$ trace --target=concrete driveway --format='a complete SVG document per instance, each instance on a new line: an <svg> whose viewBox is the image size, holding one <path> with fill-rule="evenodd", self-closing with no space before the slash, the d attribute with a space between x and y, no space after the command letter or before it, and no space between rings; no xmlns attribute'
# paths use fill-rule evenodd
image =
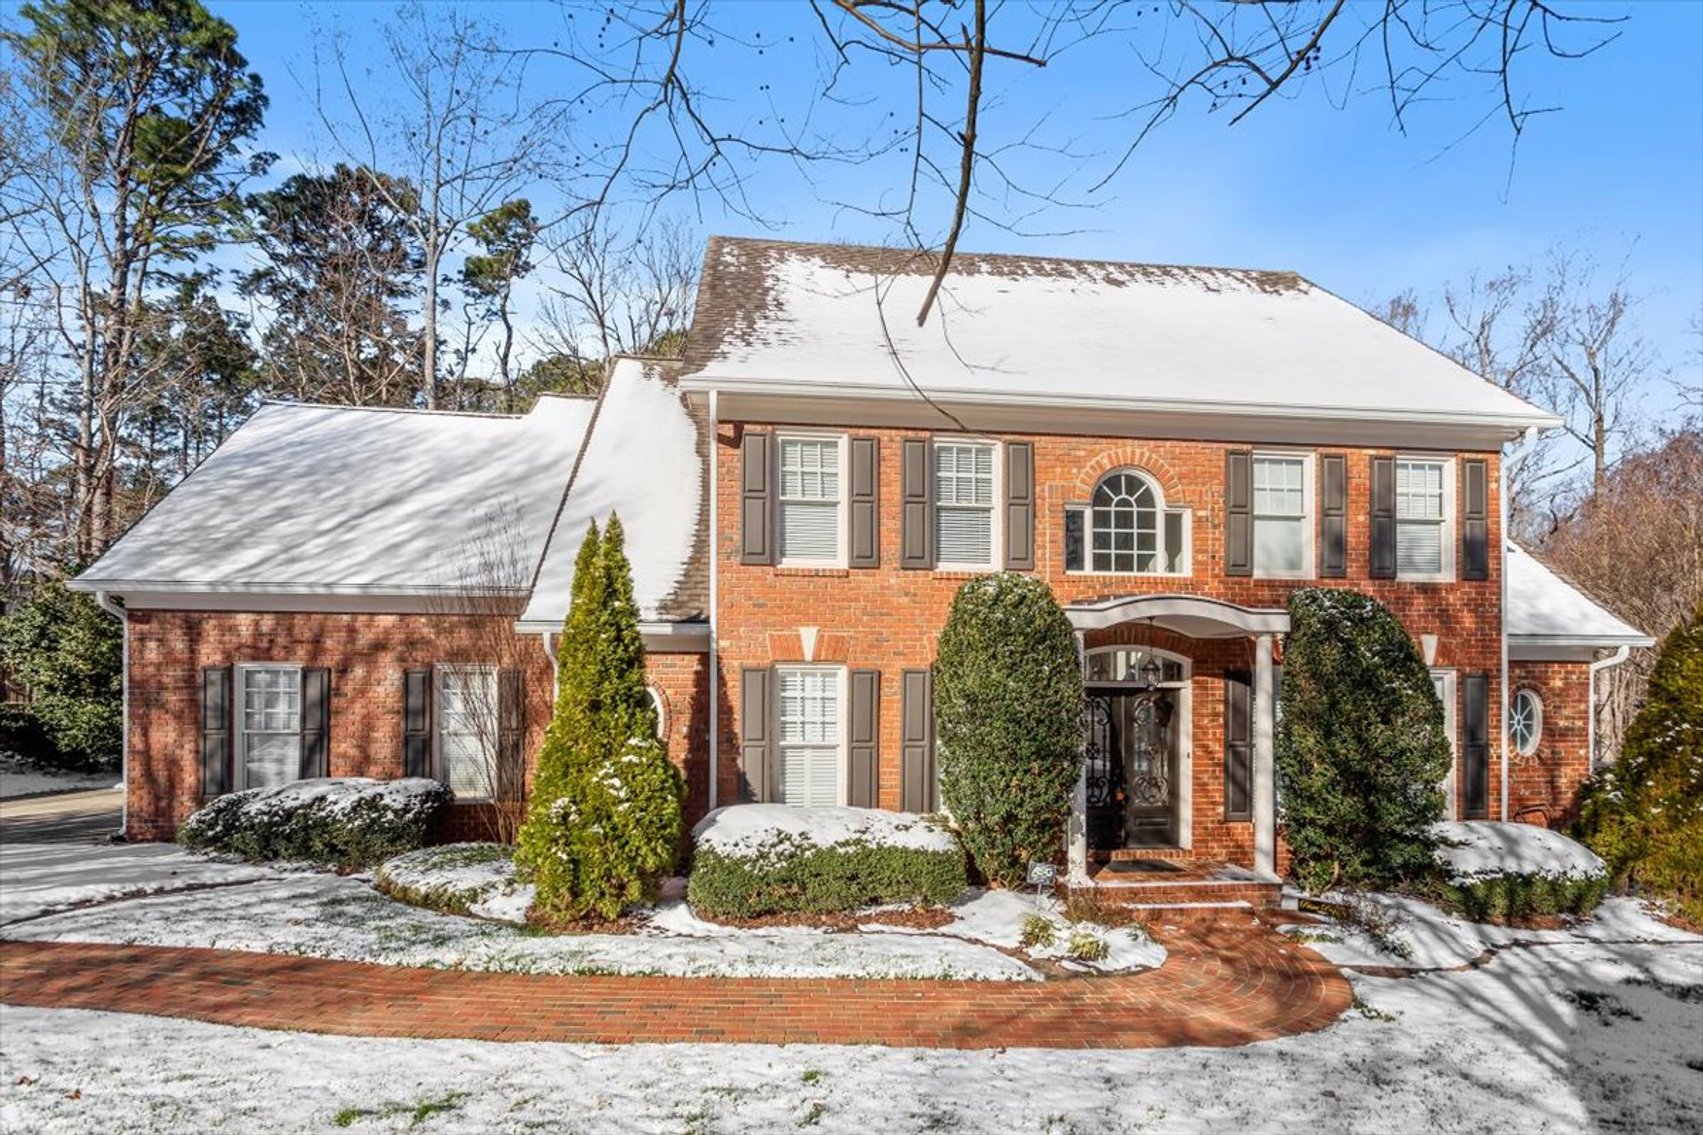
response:
<svg viewBox="0 0 1703 1135"><path fill-rule="evenodd" d="M100 843L120 831L122 792L114 788L92 790L0 801L0 843Z"/></svg>

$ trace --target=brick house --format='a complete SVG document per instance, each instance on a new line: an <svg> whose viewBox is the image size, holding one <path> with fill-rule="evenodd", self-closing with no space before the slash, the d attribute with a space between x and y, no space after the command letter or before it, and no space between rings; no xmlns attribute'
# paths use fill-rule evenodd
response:
<svg viewBox="0 0 1703 1135"><path fill-rule="evenodd" d="M1264 880L1281 866L1271 755L1288 592L1299 586L1351 586L1385 602L1422 647L1456 747L1446 806L1453 817L1562 820L1591 764L1593 674L1649 641L1503 538L1504 451L1557 421L1294 274L961 254L925 327L913 319L932 276L929 258L908 251L712 238L684 358L617 360L599 400L547 397L522 418L268 404L75 583L126 619L127 829L133 838L165 838L207 795L299 775L437 775L457 789L460 826L524 789L553 689L549 645L566 611L573 561L587 524L616 512L625 526L662 729L688 784L688 819L745 799L925 810L937 807L929 668L953 591L975 574L1010 569L1046 580L1076 628L1089 695L1067 860L1079 878L1101 863L1153 859L1231 864Z"/></svg>

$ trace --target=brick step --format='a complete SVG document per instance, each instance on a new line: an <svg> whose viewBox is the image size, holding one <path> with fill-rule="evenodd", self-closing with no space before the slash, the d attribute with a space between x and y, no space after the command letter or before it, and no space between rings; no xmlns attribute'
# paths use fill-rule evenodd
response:
<svg viewBox="0 0 1703 1135"><path fill-rule="evenodd" d="M1114 881L1096 881L1079 890L1090 891L1101 901L1121 906L1144 907L1245 905L1261 910L1278 908L1281 904L1282 884L1276 881L1240 879L1128 880L1119 879Z"/></svg>
<svg viewBox="0 0 1703 1135"><path fill-rule="evenodd" d="M1185 861L1195 858L1192 849L1169 847L1154 847L1150 848L1127 848L1092 852L1089 857L1095 862L1125 861L1147 859L1159 859Z"/></svg>

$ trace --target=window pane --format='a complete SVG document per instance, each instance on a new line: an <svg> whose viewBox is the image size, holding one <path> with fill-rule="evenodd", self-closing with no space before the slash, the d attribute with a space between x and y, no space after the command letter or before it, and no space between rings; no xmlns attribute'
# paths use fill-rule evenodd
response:
<svg viewBox="0 0 1703 1135"><path fill-rule="evenodd" d="M1257 518L1254 523L1254 564L1265 571L1300 572L1304 566L1304 519Z"/></svg>
<svg viewBox="0 0 1703 1135"><path fill-rule="evenodd" d="M1304 494L1304 471L1302 458L1255 457L1253 461L1253 509L1256 516L1274 516L1301 517L1305 511Z"/></svg>
<svg viewBox="0 0 1703 1135"><path fill-rule="evenodd" d="M935 447L936 476L936 501L943 505L991 505L993 500L993 448L986 445L941 444Z"/></svg>
<svg viewBox="0 0 1703 1135"><path fill-rule="evenodd" d="M1143 478L1132 473L1117 473L1106 477L1096 489L1089 513L1093 571L1153 572L1160 570L1161 554L1157 497L1151 485Z"/></svg>
<svg viewBox="0 0 1703 1135"><path fill-rule="evenodd" d="M1184 571L1183 556L1185 542L1184 533L1184 514L1179 511L1172 511L1165 514L1165 562L1164 571L1178 573Z"/></svg>
<svg viewBox="0 0 1703 1135"><path fill-rule="evenodd" d="M250 788L276 786L299 778L301 738L298 734L250 734L245 739L245 785Z"/></svg>
<svg viewBox="0 0 1703 1135"><path fill-rule="evenodd" d="M782 744L827 742L837 745L839 738L838 676L834 672L817 670L783 670L780 675L780 740Z"/></svg>
<svg viewBox="0 0 1703 1135"><path fill-rule="evenodd" d="M440 772L443 780L457 796L468 798L493 796L495 787L495 759L498 723L498 685L496 671L482 668L443 668L438 671L438 716Z"/></svg>
<svg viewBox="0 0 1703 1135"><path fill-rule="evenodd" d="M839 444L837 439L781 439L780 493L783 500L794 499L818 501L839 501Z"/></svg>
<svg viewBox="0 0 1703 1135"><path fill-rule="evenodd" d="M939 507L936 513L937 561L948 564L989 565L992 560L992 534L993 512L991 508Z"/></svg>
<svg viewBox="0 0 1703 1135"><path fill-rule="evenodd" d="M1435 462L1397 462L1397 518L1402 519L1439 519L1443 518L1443 465Z"/></svg>
<svg viewBox="0 0 1703 1135"><path fill-rule="evenodd" d="M783 501L780 508L780 551L783 559L836 560L839 552L839 505L835 503L820 504Z"/></svg>
<svg viewBox="0 0 1703 1135"><path fill-rule="evenodd" d="M1065 567L1067 571L1078 571L1086 568L1086 557L1084 543L1084 525L1086 517L1082 509L1070 509L1065 514Z"/></svg>
<svg viewBox="0 0 1703 1135"><path fill-rule="evenodd" d="M1442 525L1438 522L1397 522L1397 556L1398 574L1436 574L1442 572Z"/></svg>
<svg viewBox="0 0 1703 1135"><path fill-rule="evenodd" d="M240 745L244 787L265 787L286 783L299 778L301 746L301 671L293 667L250 667L241 669L241 732Z"/></svg>
<svg viewBox="0 0 1703 1135"><path fill-rule="evenodd" d="M785 804L795 806L832 806L838 803L837 769L837 748L818 746L782 748L780 763L781 801Z"/></svg>

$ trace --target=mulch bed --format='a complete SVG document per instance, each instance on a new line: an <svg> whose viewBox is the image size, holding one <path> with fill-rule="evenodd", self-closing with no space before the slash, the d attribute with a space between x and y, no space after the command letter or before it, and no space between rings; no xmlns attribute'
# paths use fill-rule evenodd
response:
<svg viewBox="0 0 1703 1135"><path fill-rule="evenodd" d="M697 918L721 925L745 929L780 927L803 927L845 932L857 930L860 926L872 923L916 929L935 929L952 922L955 917L951 911L941 908L909 908L892 910L812 914L795 912L781 913L744 919L716 918L702 912L694 912Z"/></svg>

